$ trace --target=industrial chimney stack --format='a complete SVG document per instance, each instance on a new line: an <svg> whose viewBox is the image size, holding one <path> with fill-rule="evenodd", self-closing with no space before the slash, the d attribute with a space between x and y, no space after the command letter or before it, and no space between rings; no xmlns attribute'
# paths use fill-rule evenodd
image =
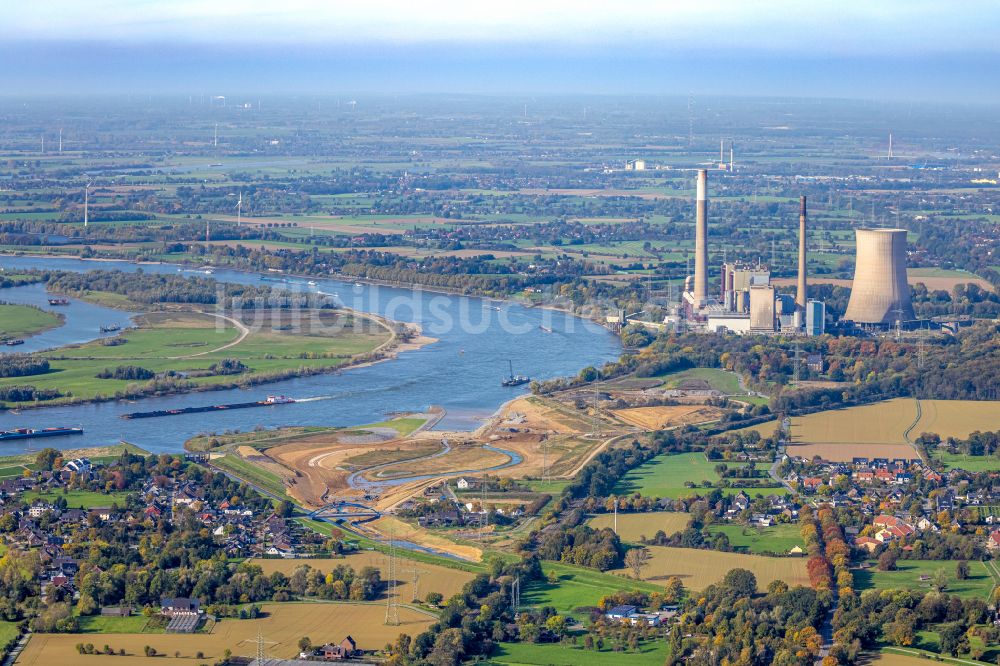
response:
<svg viewBox="0 0 1000 666"><path fill-rule="evenodd" d="M804 313L806 308L807 300L807 200L804 194L800 198L799 236L798 271L798 279L796 297L796 304L799 311Z"/></svg>
<svg viewBox="0 0 1000 666"><path fill-rule="evenodd" d="M707 243L707 170L701 168L697 173L696 200L696 222L695 261L693 299L698 306L703 305L707 299L708 276L707 271L708 258Z"/></svg>

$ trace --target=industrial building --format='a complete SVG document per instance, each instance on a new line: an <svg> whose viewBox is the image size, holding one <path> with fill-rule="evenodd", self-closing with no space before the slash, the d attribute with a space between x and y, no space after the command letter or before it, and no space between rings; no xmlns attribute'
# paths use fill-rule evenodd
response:
<svg viewBox="0 0 1000 666"><path fill-rule="evenodd" d="M805 329L806 335L812 336L823 335L825 331L825 303L814 300L809 300L806 305L805 312Z"/></svg>
<svg viewBox="0 0 1000 666"><path fill-rule="evenodd" d="M856 229L856 265L850 299L844 318L858 324L884 326L915 319L911 302L906 270L906 229Z"/></svg>
<svg viewBox="0 0 1000 666"><path fill-rule="evenodd" d="M695 251L693 275L687 276L680 306L675 314L663 322L711 332L756 333L805 333L807 311L812 303L813 324L810 330L822 332L826 327L823 321L816 322L815 317L825 318L825 308L822 303L807 300L807 221L806 196L800 198L798 287L795 297L790 294L779 294L771 282L771 269L759 263L727 262L722 265L718 289L710 295L708 284L708 170L701 169L697 171L696 192Z"/></svg>

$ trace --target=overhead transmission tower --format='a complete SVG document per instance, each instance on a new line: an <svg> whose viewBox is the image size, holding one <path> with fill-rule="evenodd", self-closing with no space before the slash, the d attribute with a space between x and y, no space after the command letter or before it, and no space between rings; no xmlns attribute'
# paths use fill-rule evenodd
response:
<svg viewBox="0 0 1000 666"><path fill-rule="evenodd" d="M419 601L419 581L422 574L431 573L427 570L421 569L414 564L411 568L403 569L402 572L412 574L413 589L412 596L413 601Z"/></svg>
<svg viewBox="0 0 1000 666"><path fill-rule="evenodd" d="M793 367L794 381L797 385L800 380L800 354L801 350L800 343L797 339L794 343L794 363Z"/></svg>
<svg viewBox="0 0 1000 666"><path fill-rule="evenodd" d="M397 626L400 624L398 604L398 599L395 593L396 587L396 555L393 535L393 531L390 527L388 536L389 540L389 561L387 575L387 592L386 611L384 624L388 626Z"/></svg>

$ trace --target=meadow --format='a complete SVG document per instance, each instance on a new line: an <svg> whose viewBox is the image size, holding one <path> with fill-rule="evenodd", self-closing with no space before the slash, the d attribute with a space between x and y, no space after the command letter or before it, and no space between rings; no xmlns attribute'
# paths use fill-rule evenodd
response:
<svg viewBox="0 0 1000 666"><path fill-rule="evenodd" d="M920 581L921 576L932 576L939 570L944 570L948 577L947 593L965 597L975 597L987 599L995 584L1000 584L1000 580L995 580L981 561L969 561L970 575L965 581L956 579L956 560L901 560L897 561L897 571L879 571L873 561L869 568L864 570L858 569L853 571L856 589L860 591L868 589L907 589L924 590L932 588L930 581Z"/></svg>
<svg viewBox="0 0 1000 666"><path fill-rule="evenodd" d="M796 546L805 549L799 531L799 526L794 523L779 523L766 528L754 527L735 524L722 524L710 526L709 531L713 533L725 533L733 547L754 554L778 553L785 554L790 552Z"/></svg>
<svg viewBox="0 0 1000 666"><path fill-rule="evenodd" d="M665 662L668 651L668 644L662 640L640 642L637 652L615 652L611 646L607 645L601 650L586 650L581 646L562 644L500 643L487 663L508 665L569 666L605 666L611 663L626 662L631 666L660 666Z"/></svg>
<svg viewBox="0 0 1000 666"><path fill-rule="evenodd" d="M805 558L788 558L768 557L748 554L656 546L647 546L651 556L648 564L642 571L642 580L664 584L670 577L677 576L688 590L700 590L721 580L730 569L743 568L752 571L756 577L759 590L764 591L772 580L781 580L792 586L798 585L809 586ZM631 577L631 573L619 568L615 574Z"/></svg>
<svg viewBox="0 0 1000 666"><path fill-rule="evenodd" d="M682 512L645 512L641 513L619 513L617 517L617 533L622 541L639 542L643 536L652 538L659 529L669 535L686 528L690 518L690 514ZM615 523L615 516L609 513L594 516L586 523L594 529L613 528Z"/></svg>
<svg viewBox="0 0 1000 666"><path fill-rule="evenodd" d="M947 451L939 449L934 449L931 454L934 460L946 469L962 469L971 472L989 472L1000 471L1000 457L995 455L991 456L971 456L959 453L951 453Z"/></svg>
<svg viewBox="0 0 1000 666"><path fill-rule="evenodd" d="M397 560L397 582L393 592L401 603L409 603L415 598L423 600L429 592L440 592L446 600L461 590L465 583L475 576L470 572L435 564L407 559L404 550ZM366 550L347 554L343 558L325 559L251 559L250 562L261 567L267 575L276 571L290 575L300 566L304 564L327 573L338 565L349 565L357 571L366 566L372 566L380 569L385 577L388 571L388 556L378 551ZM414 569L416 573L417 585L414 589Z"/></svg>
<svg viewBox="0 0 1000 666"><path fill-rule="evenodd" d="M142 385L142 381L96 377L104 371L127 365L138 366L158 374L169 372L184 373L186 381L199 388L230 384L252 378L309 369L315 371L337 368L349 362L354 356L372 351L390 340L390 333L379 325L367 324L358 330L349 326L340 331L335 329L338 313L325 312L317 316L330 327L328 332L255 329L246 333L227 320L221 320L210 314L195 312L163 312L136 317L137 328L124 331L120 336L124 344L110 346L98 341L51 350L42 354L50 360L50 372L30 377L30 383L39 389L54 389L73 397L52 400L49 404L71 400L86 400L112 396L132 385ZM250 370L236 375L217 374L210 369L212 365L228 358L239 358ZM0 387L26 383L23 377L0 378Z"/></svg>
<svg viewBox="0 0 1000 666"><path fill-rule="evenodd" d="M0 303L0 341L27 337L58 326L62 324L62 317L57 314L26 305Z"/></svg>
<svg viewBox="0 0 1000 666"><path fill-rule="evenodd" d="M124 508L128 492L109 493L81 490L70 490L66 492L42 492L37 490L25 491L21 496L26 503L30 503L39 498L51 503L60 498L65 499L67 507L71 509L76 508L88 510L97 507L110 507L114 502Z"/></svg>
<svg viewBox="0 0 1000 666"><path fill-rule="evenodd" d="M628 472L614 489L614 493L621 495L639 492L645 496L675 498L688 496L696 492L707 493L711 488L702 483L707 480L715 487L721 480L714 468L721 461L710 461L700 452L672 455L661 455ZM786 494L788 490L783 487L745 488L746 493L753 496L759 493L764 495L775 494ZM742 488L720 488L725 496L738 493ZM745 464L728 462L728 468L742 468ZM694 483L698 488L687 487L685 483ZM770 482L766 477L761 481Z"/></svg>
<svg viewBox="0 0 1000 666"><path fill-rule="evenodd" d="M578 613L577 609L597 606L603 597L613 592L625 590L638 590L646 592L660 591L661 587L652 582L629 580L611 573L604 573L591 569L543 560L542 566L543 571L550 580L534 582L524 587L521 598L521 606L526 608L548 606L554 607L560 614L581 618L587 615L586 611Z"/></svg>
<svg viewBox="0 0 1000 666"><path fill-rule="evenodd" d="M255 656L257 634L263 635L268 656L290 659L298 654L297 641L306 635L316 644L339 641L347 635L353 636L361 649L377 649L392 641L402 632L416 636L434 622L434 616L406 607L399 607L400 626L384 625L385 604L350 603L304 602L262 605L264 616L253 620L225 619L215 624L209 633L152 635L146 634L103 634L99 638L76 634L34 634L16 662L17 666L47 666L51 664L93 664L103 660L99 657L78 654L75 644L93 642L99 647L107 644L115 650L124 649L127 656L114 656L113 662L121 666L151 666L155 664L188 664L211 663L221 659L228 648L236 656ZM160 656L144 657L144 649L147 645L156 649ZM202 662L195 659L198 652L203 654Z"/></svg>

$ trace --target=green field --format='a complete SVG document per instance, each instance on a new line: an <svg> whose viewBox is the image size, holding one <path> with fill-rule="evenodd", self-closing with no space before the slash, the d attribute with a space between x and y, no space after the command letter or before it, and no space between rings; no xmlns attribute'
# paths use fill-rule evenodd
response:
<svg viewBox="0 0 1000 666"><path fill-rule="evenodd" d="M0 653L2 653L2 647L6 645L9 642L13 640L18 636L17 623L5 621L0 621Z"/></svg>
<svg viewBox="0 0 1000 666"><path fill-rule="evenodd" d="M66 500L68 508L90 509L96 507L109 507L115 502L119 507L124 507L128 493L122 492L108 494L97 492L81 490L71 490L65 493L61 491L55 492L41 493L37 491L27 491L20 496L29 504L37 498L41 498L49 502L53 502L60 497Z"/></svg>
<svg viewBox="0 0 1000 666"><path fill-rule="evenodd" d="M580 567L553 562L544 561L543 570L547 576L554 576L558 578L558 582L554 584L547 581L535 582L526 587L521 598L522 606L527 607L553 606L560 614L570 616L582 616L575 611L578 608L598 605L602 597L616 591L636 589L647 592L662 591L663 587L647 582L628 580L618 576Z"/></svg>
<svg viewBox="0 0 1000 666"><path fill-rule="evenodd" d="M62 317L56 314L26 305L0 303L0 341L25 337L59 326L62 322Z"/></svg>
<svg viewBox="0 0 1000 666"><path fill-rule="evenodd" d="M700 380L706 382L714 389L727 394L736 394L746 392L741 390L738 377L735 373L715 368L692 368L682 371L663 375L664 381L663 386L669 388L676 388L686 380Z"/></svg>
<svg viewBox="0 0 1000 666"><path fill-rule="evenodd" d="M232 323L207 314L192 312L155 313L137 318L138 328L121 333L124 344L107 346L98 341L60 348L43 354L50 359L51 370L46 374L0 379L0 387L29 384L39 389L54 389L68 395L47 403L106 398L133 387L137 389L148 382L140 380L101 379L96 376L103 371L126 365L138 366L158 374L170 371L186 375L172 390L185 390L188 382L196 388L229 386L256 378L279 377L301 371L321 371L341 367L357 355L371 351L390 340L390 333L379 325L368 322L358 331L348 325L342 330L333 330L337 318L345 315L325 311L319 316L321 324L310 330L305 324L299 332L276 330L270 326L255 328L240 342L241 333ZM219 374L210 370L210 366L227 358L237 358L250 370L234 375Z"/></svg>
<svg viewBox="0 0 1000 666"><path fill-rule="evenodd" d="M709 532L726 534L731 545L735 548L754 554L779 553L788 553L794 546L804 547L799 531L799 525L792 523L786 524L777 524L767 528L757 528L734 524L714 525L709 528Z"/></svg>
<svg viewBox="0 0 1000 666"><path fill-rule="evenodd" d="M227 454L212 460L212 465L263 489L278 497L285 497L286 493L284 483L279 476L234 454Z"/></svg>
<svg viewBox="0 0 1000 666"><path fill-rule="evenodd" d="M164 633L164 626L154 623L152 627L149 618L139 615L135 615L127 617L106 617L98 616L80 616L80 633L127 633L131 634L138 633Z"/></svg>
<svg viewBox="0 0 1000 666"><path fill-rule="evenodd" d="M932 451L932 458L947 469L962 469L971 472L983 472L1000 471L1000 457L994 456L970 456L962 454L953 454L942 450L936 449Z"/></svg>
<svg viewBox="0 0 1000 666"><path fill-rule="evenodd" d="M901 560L897 561L897 570L887 572L879 571L873 562L868 570L854 570L855 588L860 591L868 589L931 589L930 581L920 581L920 575L932 576L938 569L944 569L948 576L948 585L945 592L965 597L975 597L987 599L995 584L1000 583L991 576L983 563L975 560L969 562L970 576L965 580L958 580L955 576L957 560L932 561L928 560Z"/></svg>
<svg viewBox="0 0 1000 666"><path fill-rule="evenodd" d="M711 487L704 486L703 482L708 481L715 485L721 480L714 468L720 461L710 461L701 453L694 452L682 454L658 456L646 463L628 472L615 488L614 493L621 495L639 492L645 496L677 498L688 496L696 492L705 494L711 491ZM788 494L784 487L772 488L747 488L745 492L752 497L759 493L764 495L775 494ZM738 494L741 488L721 488L724 495ZM728 462L728 468L743 467L743 463ZM693 482L698 488L685 487L685 482Z"/></svg>
<svg viewBox="0 0 1000 666"><path fill-rule="evenodd" d="M667 642L661 640L641 642L637 652L616 652L607 643L602 650L587 650L580 646L563 644L501 643L491 657L489 663L510 665L567 666L605 666L616 663L625 663L638 666L660 666L665 662L668 652Z"/></svg>

